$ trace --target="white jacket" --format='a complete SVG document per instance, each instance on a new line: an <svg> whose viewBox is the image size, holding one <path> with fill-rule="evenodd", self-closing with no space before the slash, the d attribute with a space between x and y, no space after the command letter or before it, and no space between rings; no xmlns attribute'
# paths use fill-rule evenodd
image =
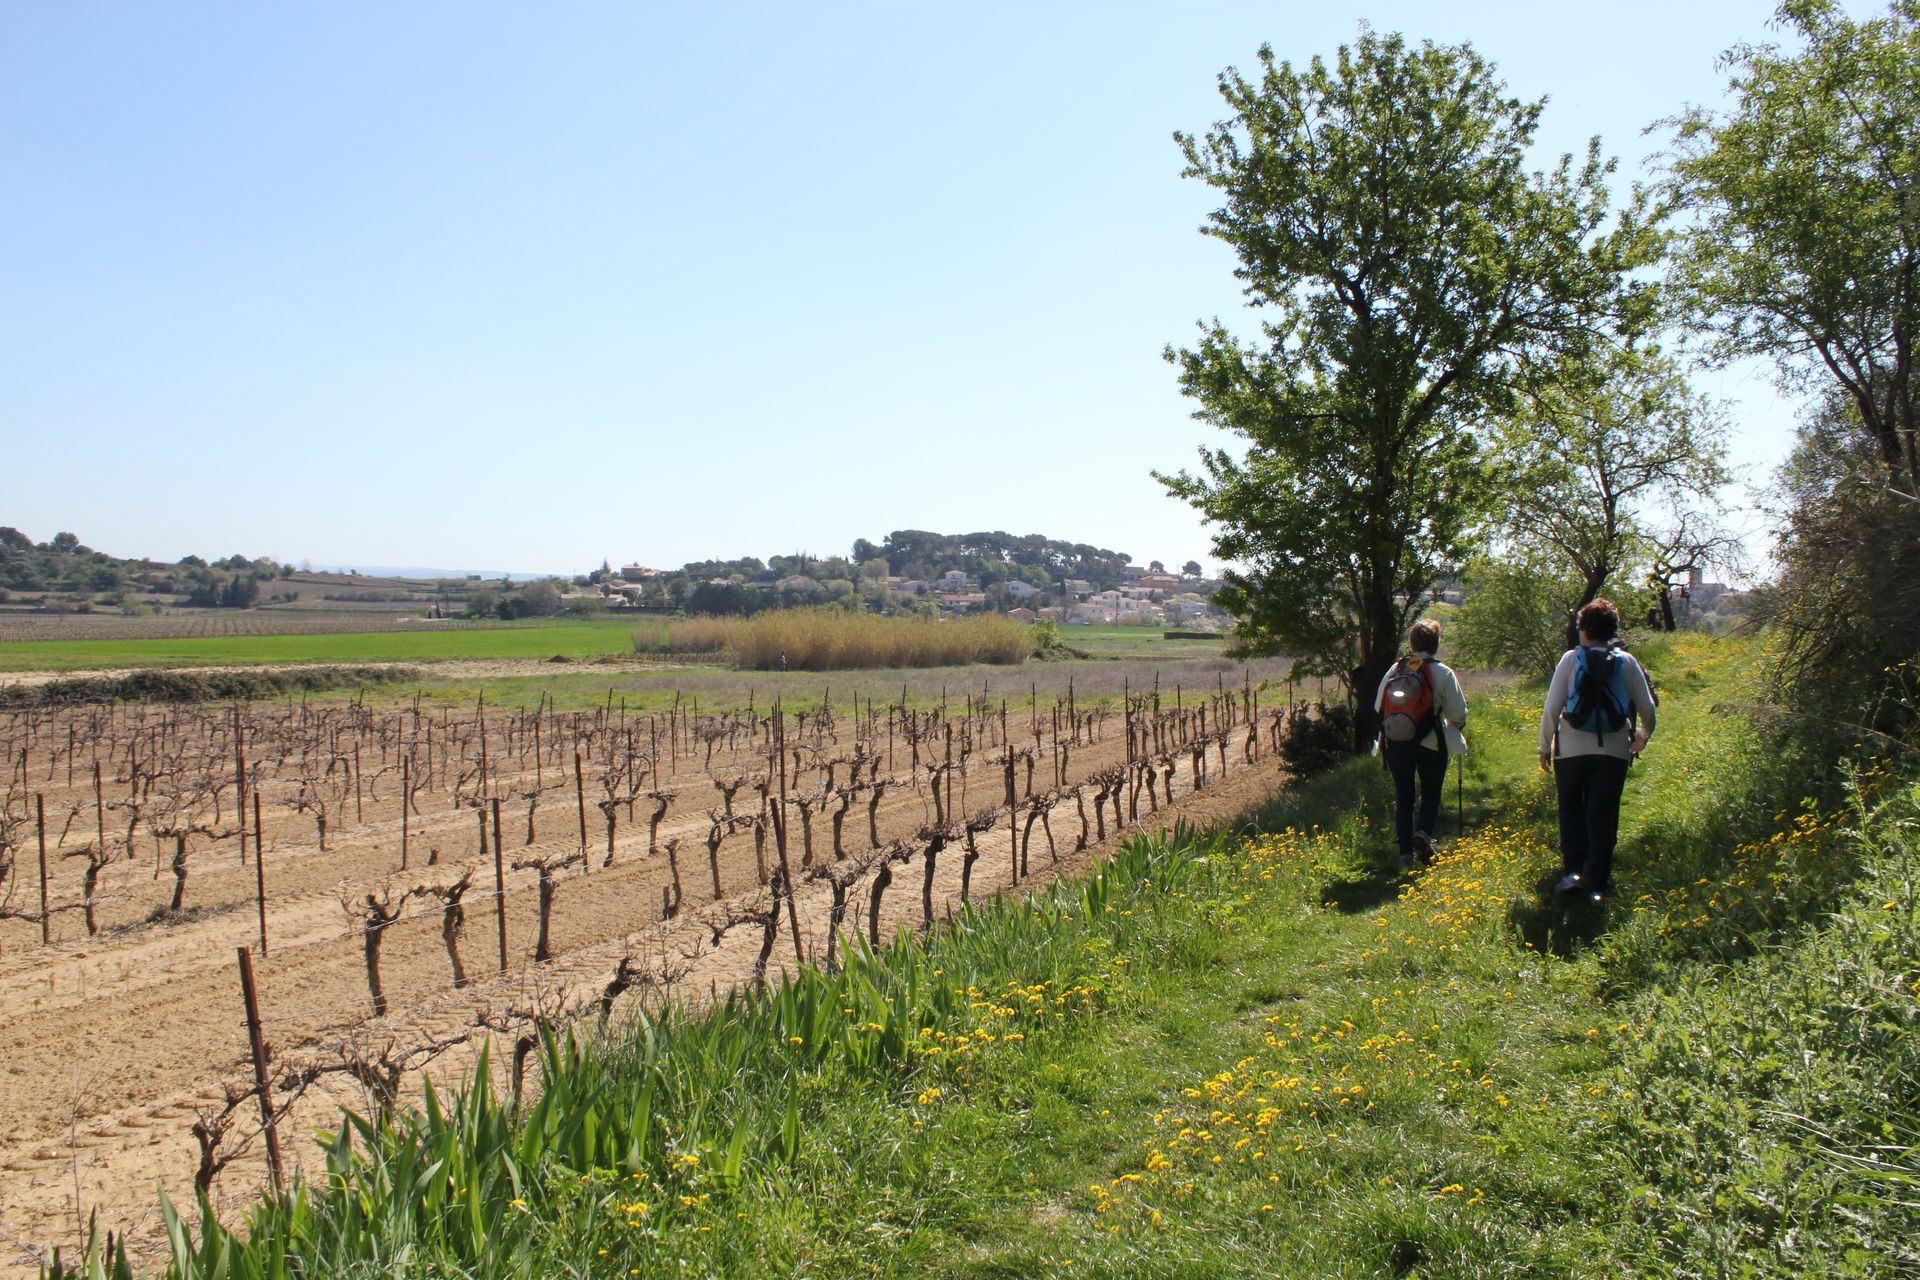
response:
<svg viewBox="0 0 1920 1280"><path fill-rule="evenodd" d="M1543 708L1540 728L1539 749L1542 754L1551 752L1558 757L1605 755L1623 759L1631 759L1630 741L1633 730L1627 727L1604 734L1575 728L1562 720L1561 714L1570 699L1579 650L1573 649L1565 652L1556 667ZM1615 649L1615 656L1622 672L1629 702L1638 719L1638 730L1650 738L1655 728L1655 705L1647 677L1636 659L1623 649Z"/></svg>

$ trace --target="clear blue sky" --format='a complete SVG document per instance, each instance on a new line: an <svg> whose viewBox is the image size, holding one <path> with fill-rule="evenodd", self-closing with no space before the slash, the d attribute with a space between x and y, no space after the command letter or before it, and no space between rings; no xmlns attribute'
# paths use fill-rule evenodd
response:
<svg viewBox="0 0 1920 1280"><path fill-rule="evenodd" d="M1767 3L1470 4L1004 3L193 3L6 0L0 4L0 519L43 541L62 529L115 554L271 555L286 560L580 571L606 558L654 563L800 550L829 555L897 528L1039 532L1165 560L1212 559L1199 521L1148 476L1227 438L1193 421L1160 352L1203 317L1241 312L1229 250L1196 232L1214 202L1181 168L1171 131L1200 131L1223 114L1214 78L1268 41L1289 60L1330 53L1365 21L1418 38L1474 43L1522 97L1548 96L1542 150L1577 149L1596 132L1630 178L1660 142L1640 130L1687 103L1720 101L1724 47L1769 35ZM1751 369L1710 382L1738 401L1735 458L1761 478L1784 455L1792 412Z"/></svg>

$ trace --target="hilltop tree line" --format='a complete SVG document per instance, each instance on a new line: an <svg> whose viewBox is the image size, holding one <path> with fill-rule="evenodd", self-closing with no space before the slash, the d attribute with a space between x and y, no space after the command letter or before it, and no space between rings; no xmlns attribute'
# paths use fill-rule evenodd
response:
<svg viewBox="0 0 1920 1280"><path fill-rule="evenodd" d="M237 554L211 562L191 554L172 564L115 557L88 547L73 532L58 532L47 542L36 543L17 528L0 526L0 600L16 595L38 595L42 607L53 610L124 606L132 595L176 597L181 605L204 608L249 608L260 602L267 585L294 570L270 558L252 558Z"/></svg>
<svg viewBox="0 0 1920 1280"><path fill-rule="evenodd" d="M1617 200L1599 140L1542 168L1531 153L1544 103L1516 100L1476 51L1363 30L1356 44L1297 68L1262 47L1256 76L1229 69L1219 80L1228 115L1201 135L1175 134L1187 173L1222 197L1202 231L1234 249L1246 295L1264 319L1252 337L1206 322L1193 346L1166 350L1199 417L1235 437L1230 449L1202 449L1200 469L1159 478L1214 526L1216 554L1233 565L1218 600L1238 615L1243 652L1290 652L1303 668L1339 678L1356 694L1355 746L1371 738L1370 694L1444 584L1460 582L1468 598L1453 634L1466 658L1538 669L1567 645L1570 612L1606 593L1634 619L1671 629L1674 591L1694 573L1738 566L1739 542L1721 522L1729 410L1691 390L1690 369L1758 357L1808 406L1775 512L1778 576L1759 609L1784 637L1776 697L1827 721L1879 729L1915 721L1914 610L1920 599L1920 474L1913 353L1920 284L1920 0L1894 0L1882 16L1857 21L1830 0L1787 0L1774 17L1792 46L1741 43L1725 54L1733 105L1659 122L1672 143L1658 180Z"/></svg>

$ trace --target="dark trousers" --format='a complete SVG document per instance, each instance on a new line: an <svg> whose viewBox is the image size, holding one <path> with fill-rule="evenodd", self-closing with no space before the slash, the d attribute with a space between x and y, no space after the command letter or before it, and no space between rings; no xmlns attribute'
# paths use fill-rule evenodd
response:
<svg viewBox="0 0 1920 1280"><path fill-rule="evenodd" d="M1580 755L1555 759L1555 770L1563 872L1580 874L1584 890L1608 892L1619 820L1619 809L1629 761L1606 755Z"/></svg>
<svg viewBox="0 0 1920 1280"><path fill-rule="evenodd" d="M1448 759L1444 751L1427 749L1415 743L1387 742L1382 749L1386 766L1394 782L1396 795L1395 830L1400 854L1404 856L1413 851L1412 837L1416 830L1430 834L1434 832L1443 798ZM1416 822L1416 783L1418 788L1418 814Z"/></svg>

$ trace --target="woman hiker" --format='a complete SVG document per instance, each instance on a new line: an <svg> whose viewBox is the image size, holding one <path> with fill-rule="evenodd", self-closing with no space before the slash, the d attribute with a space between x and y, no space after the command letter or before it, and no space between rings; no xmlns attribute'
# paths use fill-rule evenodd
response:
<svg viewBox="0 0 1920 1280"><path fill-rule="evenodd" d="M1539 743L1540 768L1555 773L1563 875L1554 888L1594 906L1603 905L1611 890L1611 873L1624 782L1632 759L1645 747L1655 727L1655 699L1644 670L1630 654L1618 647L1619 612L1608 600L1598 598L1580 610L1577 619L1579 647L1567 651L1558 662L1543 707Z"/></svg>
<svg viewBox="0 0 1920 1280"><path fill-rule="evenodd" d="M1377 691L1374 708L1381 717L1381 743L1385 762L1396 788L1395 826L1401 869L1410 870L1434 857L1432 836L1441 806L1449 756L1465 754L1466 742L1461 730L1468 708L1454 671L1436 659L1441 631L1438 621L1422 620L1411 629L1410 654L1388 670Z"/></svg>

